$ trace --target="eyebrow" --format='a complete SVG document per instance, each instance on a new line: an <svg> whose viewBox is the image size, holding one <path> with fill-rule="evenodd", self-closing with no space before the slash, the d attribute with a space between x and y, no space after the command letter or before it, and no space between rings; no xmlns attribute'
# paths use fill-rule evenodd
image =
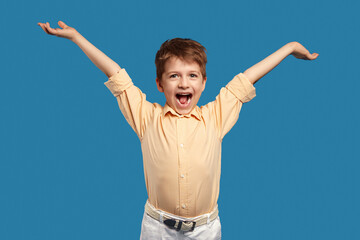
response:
<svg viewBox="0 0 360 240"><path fill-rule="evenodd" d="M180 73L179 71L174 70L172 71L165 72L165 74ZM200 74L200 71L194 70L192 70L186 73L195 73Z"/></svg>

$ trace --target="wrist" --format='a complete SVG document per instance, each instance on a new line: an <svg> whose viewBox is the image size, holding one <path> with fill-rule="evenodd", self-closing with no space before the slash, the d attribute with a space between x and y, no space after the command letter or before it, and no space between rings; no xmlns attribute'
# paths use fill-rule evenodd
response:
<svg viewBox="0 0 360 240"><path fill-rule="evenodd" d="M289 42L287 45L290 51L290 55L291 54L294 52L295 52L296 49L299 44L298 42L294 41L293 42Z"/></svg>
<svg viewBox="0 0 360 240"><path fill-rule="evenodd" d="M76 44L79 42L82 36L79 32L76 31L70 39L72 41Z"/></svg>

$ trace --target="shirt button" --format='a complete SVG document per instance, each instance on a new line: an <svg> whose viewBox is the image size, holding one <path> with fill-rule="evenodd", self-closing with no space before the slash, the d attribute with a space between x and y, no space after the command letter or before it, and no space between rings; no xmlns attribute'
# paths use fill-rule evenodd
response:
<svg viewBox="0 0 360 240"><path fill-rule="evenodd" d="M180 174L182 175L179 177L184 178L185 177L184 174Z"/></svg>
<svg viewBox="0 0 360 240"><path fill-rule="evenodd" d="M182 204L182 208L185 209L186 207L186 205L184 204Z"/></svg>
<svg viewBox="0 0 360 240"><path fill-rule="evenodd" d="M181 143L180 146L182 149L184 145Z"/></svg>

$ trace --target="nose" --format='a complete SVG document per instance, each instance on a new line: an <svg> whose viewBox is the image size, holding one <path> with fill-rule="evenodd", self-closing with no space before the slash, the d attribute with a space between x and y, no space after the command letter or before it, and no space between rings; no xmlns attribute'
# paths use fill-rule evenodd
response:
<svg viewBox="0 0 360 240"><path fill-rule="evenodd" d="M179 88L185 89L189 87L188 79L185 77L181 77L179 80Z"/></svg>

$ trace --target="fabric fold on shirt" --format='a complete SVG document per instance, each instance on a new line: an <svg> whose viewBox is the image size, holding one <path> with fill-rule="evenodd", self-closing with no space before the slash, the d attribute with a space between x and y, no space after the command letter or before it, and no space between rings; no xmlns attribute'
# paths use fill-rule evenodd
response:
<svg viewBox="0 0 360 240"><path fill-rule="evenodd" d="M227 84L226 88L234 94L240 101L244 103L248 102L256 96L256 93L255 88L253 85L242 72L234 77L234 79Z"/></svg>
<svg viewBox="0 0 360 240"><path fill-rule="evenodd" d="M133 84L132 80L131 79L127 73L125 69L122 69L117 72L117 73L110 77L108 81L104 83L108 89L112 92L112 94L116 97L119 95L128 88L132 86Z"/></svg>

